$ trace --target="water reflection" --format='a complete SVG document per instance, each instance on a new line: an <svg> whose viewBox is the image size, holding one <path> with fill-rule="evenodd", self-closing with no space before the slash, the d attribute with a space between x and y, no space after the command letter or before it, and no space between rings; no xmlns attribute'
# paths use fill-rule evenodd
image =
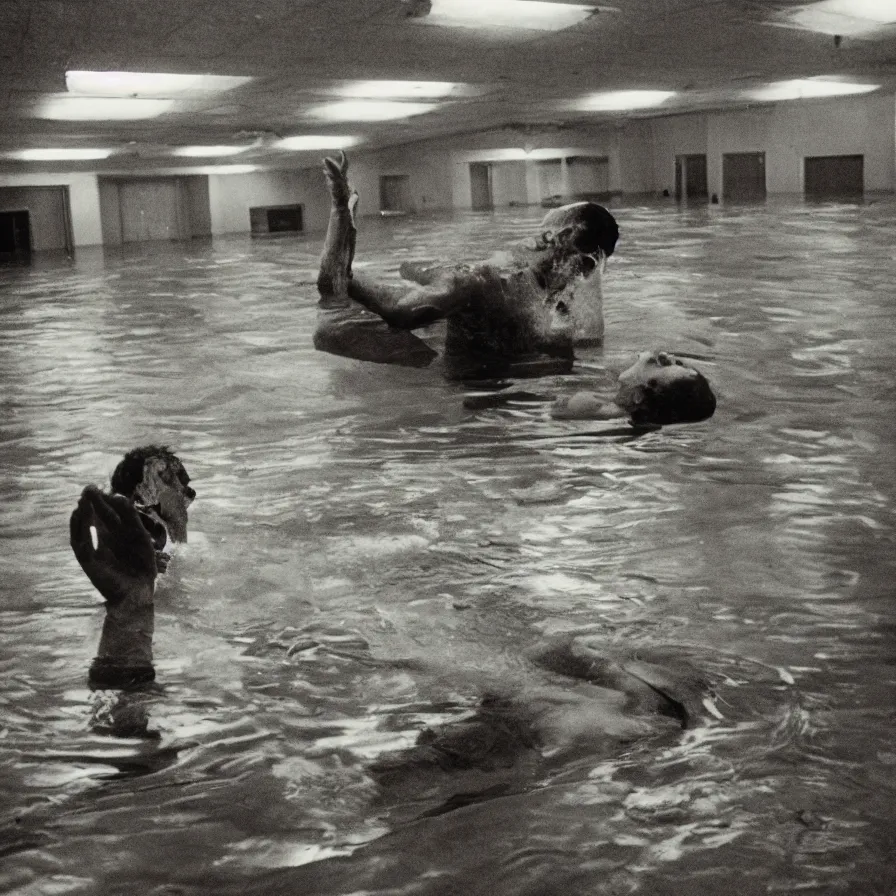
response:
<svg viewBox="0 0 896 896"><path fill-rule="evenodd" d="M0 634L5 890L73 892L180 886L199 892L501 892L888 892L892 887L892 715L893 425L892 204L614 209L624 232L606 280L607 347L584 354L573 376L525 383L533 392L553 394L610 382L640 349L661 346L699 361L719 395L719 411L705 424L638 434L549 419L542 404L464 408L468 388L445 382L438 372L370 367L312 352L316 241L201 244L185 252L115 252L79 258L74 267L0 271L4 574ZM67 518L83 483L103 481L125 448L166 441L185 459L200 496L191 515L191 539L156 595L157 690L146 698L152 738L106 738L91 729L98 697L85 686L103 610L66 546ZM706 713L688 730L648 713L649 733L633 738L587 736L553 756L524 747L491 768L414 767L389 778L375 772L413 748L422 731L470 731L484 693L511 688L531 707L539 688L559 687L572 696L592 686L532 667L525 652L547 636L586 631L614 657L667 650L711 679L722 719ZM490 251L528 231L541 210L419 221L365 222L365 265L389 277L405 259L431 257L433 246Z"/></svg>

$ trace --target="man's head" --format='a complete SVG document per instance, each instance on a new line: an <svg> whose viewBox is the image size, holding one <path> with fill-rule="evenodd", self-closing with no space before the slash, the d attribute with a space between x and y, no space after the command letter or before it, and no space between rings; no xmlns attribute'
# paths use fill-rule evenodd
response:
<svg viewBox="0 0 896 896"><path fill-rule="evenodd" d="M196 496L196 491L189 486L190 478L178 457L165 446L149 445L133 449L124 456L115 469L111 478L111 490L145 506L158 508L158 514L166 524L172 541L187 541L187 509Z"/></svg>
<svg viewBox="0 0 896 896"><path fill-rule="evenodd" d="M553 209L546 214L541 223L542 230L551 234L553 238L568 241L575 250L585 255L600 255L604 258L610 257L613 253L619 237L619 228L614 216L604 207L590 201L582 201Z"/></svg>
<svg viewBox="0 0 896 896"><path fill-rule="evenodd" d="M638 361L619 376L619 389L614 402L629 414L633 422L659 425L702 421L712 416L716 407L716 399L705 377L694 368L686 365L674 356L663 352L644 352L639 356Z"/></svg>

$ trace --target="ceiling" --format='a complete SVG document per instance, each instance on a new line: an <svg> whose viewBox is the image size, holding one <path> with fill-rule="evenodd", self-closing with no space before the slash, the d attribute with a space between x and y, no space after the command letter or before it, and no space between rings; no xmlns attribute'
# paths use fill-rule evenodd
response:
<svg viewBox="0 0 896 896"><path fill-rule="evenodd" d="M11 161L9 153L24 148L111 148L114 154L104 161L64 163L67 170L111 170L131 166L162 168L185 162L170 158L171 146L240 143L252 148L225 161L284 167L315 165L321 151L287 152L274 146L277 138L299 135L351 135L370 149L512 125L539 131L627 117L744 106L744 90L775 80L828 76L896 88L896 25L868 35L835 37L788 23L786 16L805 5L784 0L612 0L598 4L590 18L563 30L445 27L426 20L431 0L0 0L0 154L4 171L60 170L60 163ZM64 94L66 70L190 73L251 77L252 81L223 92L189 97L158 118L139 121L58 121L35 117L35 108L48 94ZM462 82L435 110L400 121L331 123L316 121L307 111L356 78ZM585 94L624 88L678 91L659 109L630 112L584 112L573 106Z"/></svg>

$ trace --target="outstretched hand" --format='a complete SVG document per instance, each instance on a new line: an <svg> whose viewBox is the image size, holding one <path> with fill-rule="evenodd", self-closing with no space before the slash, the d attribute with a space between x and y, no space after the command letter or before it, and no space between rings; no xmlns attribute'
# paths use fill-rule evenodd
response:
<svg viewBox="0 0 896 896"><path fill-rule="evenodd" d="M340 157L338 161L330 157L324 158L324 167L326 178L332 201L335 207L347 207L354 196L354 202L357 202L357 195L351 188L347 180L348 160L344 153L340 152Z"/></svg>
<svg viewBox="0 0 896 896"><path fill-rule="evenodd" d="M85 573L103 597L112 605L130 597L137 600L151 600L156 576L156 558L151 538L143 526L136 510L124 496L109 495L92 485L84 488L76 508L70 517L70 544L77 559Z"/></svg>

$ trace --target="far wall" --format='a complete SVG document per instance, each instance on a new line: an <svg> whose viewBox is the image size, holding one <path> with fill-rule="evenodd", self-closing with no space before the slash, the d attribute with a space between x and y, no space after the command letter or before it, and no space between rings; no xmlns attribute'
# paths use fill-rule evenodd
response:
<svg viewBox="0 0 896 896"><path fill-rule="evenodd" d="M892 192L896 186L896 99L893 94L874 94L835 100L815 100L774 105L740 112L719 112L650 120L651 140L653 146L655 190L674 189L674 156L693 153L707 154L708 192L722 194L722 154L737 152L766 152L766 186L769 194L802 193L804 157L860 154L864 156L865 190Z"/></svg>
<svg viewBox="0 0 896 896"><path fill-rule="evenodd" d="M262 171L245 174L214 174L208 176L208 192L212 235L250 232L250 207L301 203L303 207L303 226L305 230L325 229L329 213L329 205L321 170Z"/></svg>
<svg viewBox="0 0 896 896"><path fill-rule="evenodd" d="M695 113L540 134L534 147L508 128L475 135L405 145L388 151L350 153L350 178L361 196L360 215L378 214L380 175L407 176L412 211L471 208L470 161L493 162L493 197L497 206L541 201L537 164L539 159L581 156L606 159L606 185L609 191L627 194L656 193L674 188L674 156L706 153L709 192L721 194L723 152L765 151L768 194L803 192L803 159L808 156L863 154L865 190L893 192L896 187L896 99L892 93L778 104L743 111ZM320 163L304 169L207 176L208 214L204 216L205 188L191 182L189 191L192 217L202 222L195 235L248 234L250 206L302 203L305 231L325 231L330 211ZM102 195L107 225L104 235L100 183L97 174L49 173L32 174L0 173L0 187L68 186L74 246L113 245L122 237L108 226L112 201L108 187Z"/></svg>

